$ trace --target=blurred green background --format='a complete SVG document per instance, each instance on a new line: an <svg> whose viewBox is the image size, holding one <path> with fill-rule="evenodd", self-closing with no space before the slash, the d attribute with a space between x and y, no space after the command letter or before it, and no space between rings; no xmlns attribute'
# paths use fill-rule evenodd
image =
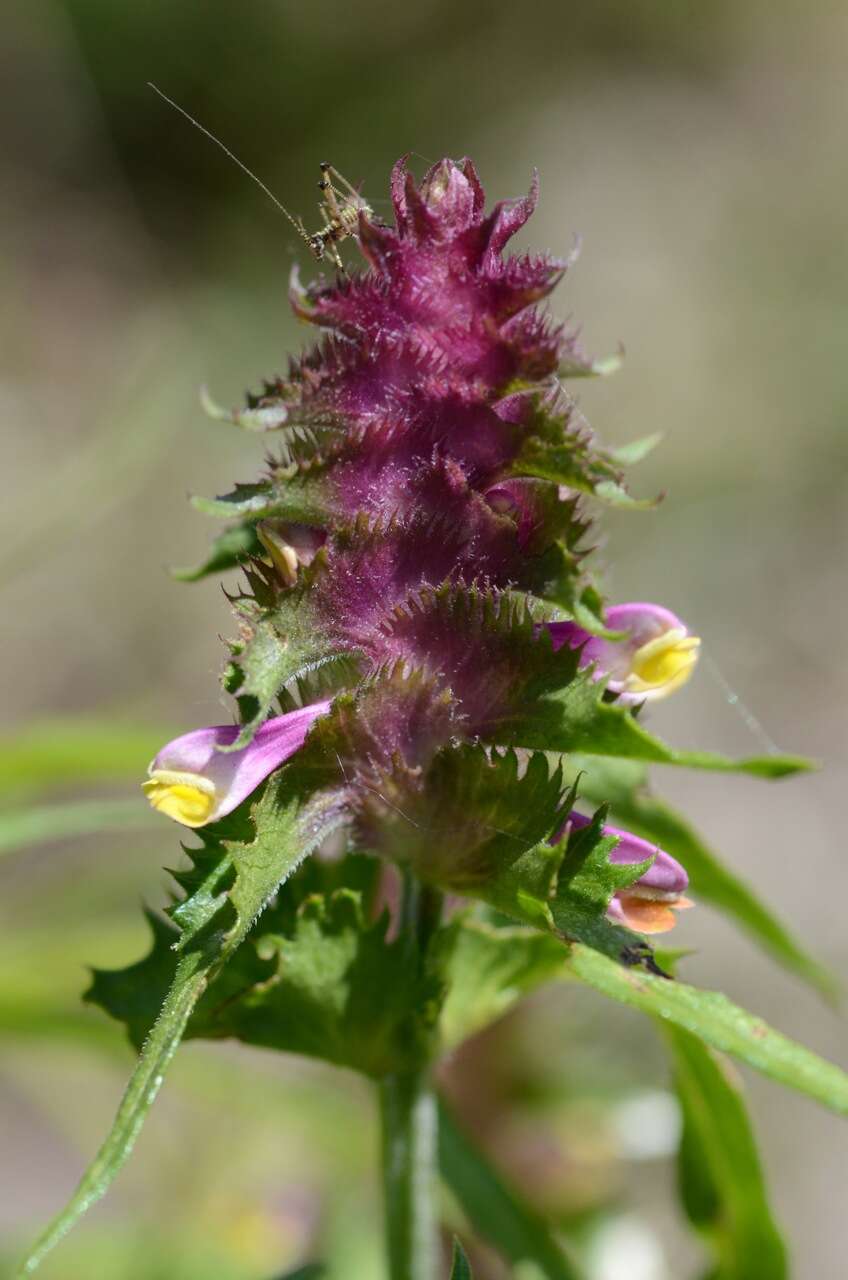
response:
<svg viewBox="0 0 848 1280"><path fill-rule="evenodd" d="M563 254L582 233L582 260L554 300L556 313L580 318L590 350L628 349L623 373L580 392L589 420L614 446L660 428L666 442L633 479L639 492L669 491L659 511L610 519L595 561L611 597L662 599L704 637L706 657L692 686L656 714L657 727L678 744L757 753L764 739L827 761L824 772L783 784L665 772L657 782L838 972L846 972L841 774L845 761L845 420L848 413L845 58L848 18L844 4L777 0L391 3L32 0L3 9L2 256L0 587L5 595L0 876L0 1255L10 1260L63 1200L104 1134L132 1060L117 1028L79 1002L88 964L115 967L138 957L147 944L138 904L164 902L167 866L179 856L174 829L148 817L135 786L153 749L169 732L227 719L217 681L229 611L216 584L177 585L166 567L199 559L214 529L187 507L186 492L213 493L256 475L263 445L202 418L198 385L230 405L311 339L287 313L286 276L304 250L259 190L145 86L151 79L200 119L312 225L318 161L329 157L382 211L391 161L472 154L493 199L524 192L533 165L542 171L542 204L524 239ZM132 1161L109 1198L43 1267L44 1280L271 1280L308 1257L327 1257L332 1280L380 1280L376 1144L371 1092L359 1079L308 1063L214 1044L184 1047ZM685 1235L673 1198L674 1105L652 1027L590 995L555 988L464 1049L444 1071L465 1120L506 1172L564 1227L592 1236L593 1280L674 1280L697 1273L699 1250ZM809 1102L752 1079L748 1094L799 1279L843 1274L844 1224L834 1210L845 1167L844 1130ZM832 1059L848 1059L844 1022L705 908L688 914L678 931L691 981L716 986ZM105 797L109 832L75 837ZM481 1280L505 1275L494 1256L476 1253Z"/></svg>

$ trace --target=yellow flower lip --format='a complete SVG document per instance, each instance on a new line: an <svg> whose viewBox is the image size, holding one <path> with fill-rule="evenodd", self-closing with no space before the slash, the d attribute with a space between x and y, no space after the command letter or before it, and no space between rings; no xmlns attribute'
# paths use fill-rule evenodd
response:
<svg viewBox="0 0 848 1280"><path fill-rule="evenodd" d="M153 809L188 827L201 827L209 821L216 804L216 788L208 778L194 773L155 769L150 772L150 778L141 785Z"/></svg>
<svg viewBox="0 0 848 1280"><path fill-rule="evenodd" d="M688 634L684 627L675 627L669 629L644 644L633 653L630 662L630 670L623 685L628 693L651 694L656 698L667 696L683 685L690 677L697 661L700 642L699 638Z"/></svg>

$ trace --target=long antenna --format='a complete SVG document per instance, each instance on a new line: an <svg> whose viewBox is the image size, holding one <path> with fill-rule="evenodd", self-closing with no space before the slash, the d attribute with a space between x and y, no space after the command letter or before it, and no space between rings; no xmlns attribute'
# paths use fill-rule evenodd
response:
<svg viewBox="0 0 848 1280"><path fill-rule="evenodd" d="M268 197L277 208L288 220L302 237L308 240L307 233L299 220L294 218L291 214L261 179L250 169L219 139L182 107L167 95L152 82L147 82L148 86L169 105L183 116L196 128L219 147Z"/></svg>

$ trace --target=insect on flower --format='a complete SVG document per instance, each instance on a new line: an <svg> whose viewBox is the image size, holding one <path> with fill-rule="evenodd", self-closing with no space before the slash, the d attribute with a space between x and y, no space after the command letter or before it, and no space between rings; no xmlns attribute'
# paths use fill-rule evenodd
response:
<svg viewBox="0 0 848 1280"><path fill-rule="evenodd" d="M344 268L336 246L340 240L357 236L360 212L369 217L374 213L358 191L327 161L320 163L322 177L317 186L323 193L323 198L319 205L319 210L326 223L317 233L310 235L306 232L299 217L296 222L314 257L320 261L327 252L342 273Z"/></svg>
<svg viewBox="0 0 848 1280"><path fill-rule="evenodd" d="M318 207L324 225L315 233L308 232L301 217L292 215L260 178L251 170L215 135L151 82L147 82L152 90L219 147L248 176L253 180L283 214L305 242L314 258L320 262L328 255L341 274L347 274L336 245L345 239L357 237L360 213L373 218L373 211L357 189L327 161L320 162L321 176L317 185L323 196Z"/></svg>

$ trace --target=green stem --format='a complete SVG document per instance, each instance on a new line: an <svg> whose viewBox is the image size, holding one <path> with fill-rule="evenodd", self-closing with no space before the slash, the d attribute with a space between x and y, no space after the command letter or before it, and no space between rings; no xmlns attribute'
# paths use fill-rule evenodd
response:
<svg viewBox="0 0 848 1280"><path fill-rule="evenodd" d="M435 1173L437 1154L437 1108L427 1063L422 1062L416 1070L383 1078L379 1085L386 1243L390 1280L436 1280L439 1246L434 1203ZM440 915L441 897L405 876L400 915L401 935L423 960L430 937Z"/></svg>

